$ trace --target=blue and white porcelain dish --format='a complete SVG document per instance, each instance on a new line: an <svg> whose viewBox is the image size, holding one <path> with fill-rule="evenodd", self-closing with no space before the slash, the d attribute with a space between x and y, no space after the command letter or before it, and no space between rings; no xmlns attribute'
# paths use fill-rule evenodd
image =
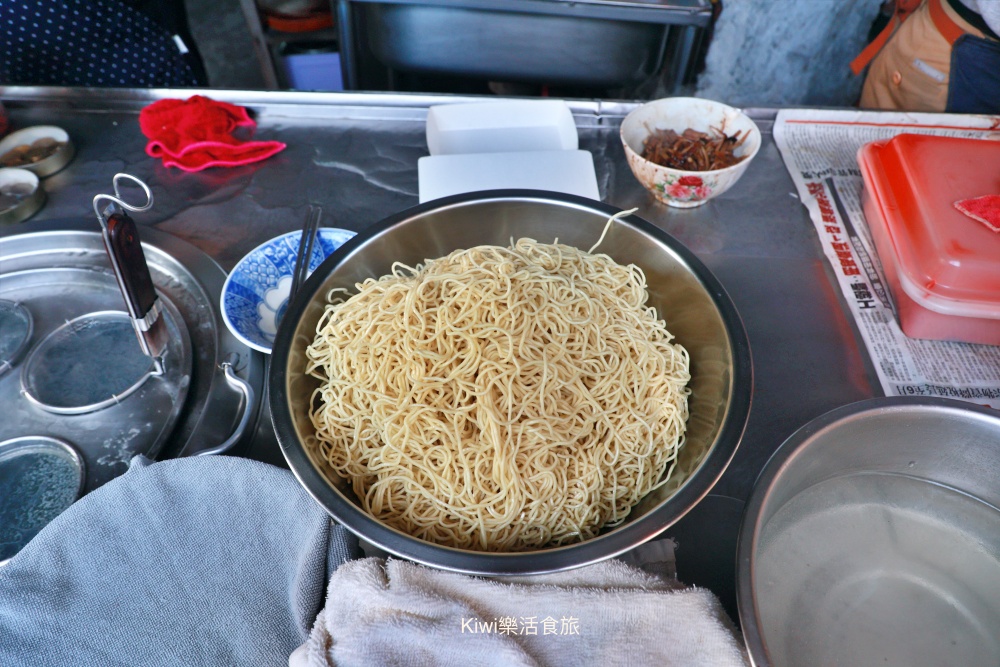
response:
<svg viewBox="0 0 1000 667"><path fill-rule="evenodd" d="M270 353L280 320L287 306L298 248L302 231L298 230L276 237L256 247L237 263L225 281L220 299L224 322L237 338L250 347L265 353ZM338 248L355 235L355 232L336 228L318 228L309 263L309 274Z"/></svg>

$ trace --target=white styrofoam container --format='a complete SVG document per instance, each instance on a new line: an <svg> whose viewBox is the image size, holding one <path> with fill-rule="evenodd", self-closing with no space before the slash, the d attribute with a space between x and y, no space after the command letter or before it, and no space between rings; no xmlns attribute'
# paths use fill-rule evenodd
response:
<svg viewBox="0 0 1000 667"><path fill-rule="evenodd" d="M428 156L418 159L419 199L421 203L450 195L494 189L532 189L574 194L596 200L600 199L593 158L590 152L582 150L553 150L498 153L484 153Z"/></svg>
<svg viewBox="0 0 1000 667"><path fill-rule="evenodd" d="M489 153L535 151L575 150L579 147L577 130L571 111L564 100L515 100L477 103L459 103L433 106L429 108L426 126L426 135L429 151L432 156L471 153Z"/></svg>

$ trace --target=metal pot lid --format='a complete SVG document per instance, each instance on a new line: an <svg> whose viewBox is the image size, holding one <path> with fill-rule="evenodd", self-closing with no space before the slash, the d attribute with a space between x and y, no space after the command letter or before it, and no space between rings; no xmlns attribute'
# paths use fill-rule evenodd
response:
<svg viewBox="0 0 1000 667"><path fill-rule="evenodd" d="M0 299L0 377L12 368L20 359L28 345L33 329L33 322L30 312L23 305L10 301Z"/></svg>
<svg viewBox="0 0 1000 667"><path fill-rule="evenodd" d="M257 426L260 402L247 397L259 396L264 377L264 358L233 337L224 326L217 305L226 273L204 253L179 239L150 228L141 228L143 246L157 294L161 297L171 341L164 359L163 374L136 377L136 367L143 369L145 360L135 357L131 373L121 374L122 359L112 342L103 353L105 361L75 359L90 369L80 377L96 378L103 387L90 388L85 380L75 380L78 388L61 394L52 384L58 384L67 352L71 358L85 356L67 340L56 346L57 340L97 314L115 311L125 318L125 303L111 267L98 225L90 219L25 223L16 230L0 229L0 299L21 304L35 322L26 353L13 363L13 371L0 375L0 405L4 406L4 419L0 421L0 441L39 433L74 443L87 467L84 494L123 473L136 454L156 459L199 453L226 443L236 445ZM139 346L132 329L116 331L122 345ZM232 381L233 374L252 388L251 392L237 391ZM51 384L45 387L42 377L48 375ZM98 322L117 317L100 315Z"/></svg>
<svg viewBox="0 0 1000 667"><path fill-rule="evenodd" d="M127 314L120 311L106 311L82 316L67 322L53 331L35 347L23 366L22 385L25 397L43 409L59 414L75 414L93 411L125 399L147 380L154 370L153 360L131 345L134 332Z"/></svg>
<svg viewBox="0 0 1000 667"><path fill-rule="evenodd" d="M71 444L59 439L42 436L25 436L0 442L0 487L5 491L0 497L0 565L4 564L12 557L46 525L76 500L83 486L85 476L83 459Z"/></svg>
<svg viewBox="0 0 1000 667"><path fill-rule="evenodd" d="M177 385L175 405L179 409L188 385L185 379L190 372L190 348L185 327L178 326L177 317L167 317L168 329L171 334L163 361L164 371L159 372L152 359L144 354L138 343L128 314L122 311L102 311L77 317L58 327L37 344L24 362L21 377L23 396L41 409L58 414L81 414L105 408L126 400L153 376L165 383ZM159 406L147 404L132 406L139 414L150 412L155 420Z"/></svg>

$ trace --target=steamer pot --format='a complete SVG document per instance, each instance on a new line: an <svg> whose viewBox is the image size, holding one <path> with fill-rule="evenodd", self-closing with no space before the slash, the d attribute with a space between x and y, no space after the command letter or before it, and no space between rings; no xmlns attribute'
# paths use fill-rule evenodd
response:
<svg viewBox="0 0 1000 667"><path fill-rule="evenodd" d="M0 234L0 300L20 304L29 312L26 341L0 376L0 404L4 404L4 419L0 421L0 440L43 435L66 441L79 452L86 471L83 495L125 471L132 457L139 454L152 458L166 458L234 447L250 435L258 417L264 377L263 357L233 337L223 323L217 305L226 275L222 268L195 246L153 228L141 227L140 234L155 286L163 301L171 335L165 371L161 376L139 377L123 391L115 388L114 373L124 366L123 358L136 342L135 333L124 335L115 326L126 323L125 304L114 277L97 223L91 218L28 223L4 228ZM113 348L104 351L113 361L90 369L91 378L76 378L87 392L100 393L102 382L108 386L104 400L82 405L62 404L80 398L75 391L57 391L69 378L74 364L86 355L70 345L55 350L47 364L39 361L61 336L72 343L77 332L100 326L110 327L93 335ZM50 389L38 388L32 383L46 381Z"/></svg>

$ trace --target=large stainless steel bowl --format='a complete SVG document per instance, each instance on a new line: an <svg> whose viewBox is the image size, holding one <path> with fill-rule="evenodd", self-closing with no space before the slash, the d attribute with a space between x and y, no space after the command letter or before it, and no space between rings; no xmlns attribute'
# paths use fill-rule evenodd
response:
<svg viewBox="0 0 1000 667"><path fill-rule="evenodd" d="M592 200L540 191L495 191L436 200L395 215L362 231L323 263L306 282L283 319L273 349L269 379L270 405L279 442L292 471L315 499L338 521L367 541L391 553L432 566L469 573L490 574L536 573L570 569L617 555L659 534L679 519L711 489L729 463L743 433L751 401L752 375L748 342L739 316L719 283L692 253L663 231L633 215L616 221L599 249L621 263L636 263L647 275L651 305L656 307L679 343L686 347L691 357L691 396L687 438L674 481L643 498L625 523L583 543L519 553L484 553L440 546L411 537L372 518L361 509L346 483L329 483L324 464L303 447L303 439L314 432L307 410L317 381L304 375L304 350L312 341L329 289L337 287L352 289L357 282L387 274L395 261L413 265L455 250L483 244L507 245L511 239L527 237L543 242L558 241L585 249L595 244L609 217L620 210Z"/></svg>
<svg viewBox="0 0 1000 667"><path fill-rule="evenodd" d="M926 398L880 398L843 406L807 424L781 445L761 473L745 513L738 550L738 607L743 630L754 665L878 665L914 667L948 665L1000 665L1000 444L1000 413L957 400Z"/></svg>

